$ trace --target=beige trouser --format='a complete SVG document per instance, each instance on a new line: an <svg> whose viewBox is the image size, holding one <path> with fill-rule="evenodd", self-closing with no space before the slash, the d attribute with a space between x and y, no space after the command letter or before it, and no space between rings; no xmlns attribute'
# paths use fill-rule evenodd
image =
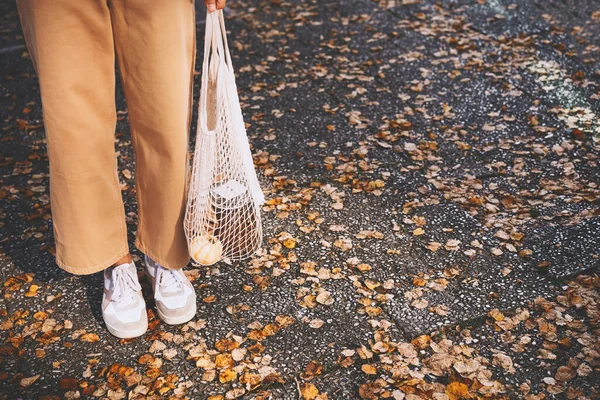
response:
<svg viewBox="0 0 600 400"><path fill-rule="evenodd" d="M183 225L189 168L188 143L192 104L193 75L195 56L195 21L193 0L18 0L18 8L27 44L39 78L50 167L50 195L58 266L73 274L88 274L105 269L128 253L125 214L118 178L114 135L116 120L114 63L116 54L126 97L132 140L136 158L135 176L139 218L135 246L166 268L182 268L189 260Z"/></svg>

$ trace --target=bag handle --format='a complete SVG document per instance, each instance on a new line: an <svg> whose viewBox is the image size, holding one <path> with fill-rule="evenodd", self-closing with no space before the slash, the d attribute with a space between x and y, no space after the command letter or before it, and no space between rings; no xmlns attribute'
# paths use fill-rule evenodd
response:
<svg viewBox="0 0 600 400"><path fill-rule="evenodd" d="M206 135L212 135L216 132L208 129L206 112L207 108L207 93L208 89L209 73L212 74L211 78L217 82L219 81L217 76L223 63L223 58L230 59L226 54L223 44L223 38L221 34L221 30L218 13L222 15L222 11L220 10L217 12L207 13L205 28L204 55L202 70L201 91L199 105L199 117L198 121L199 127Z"/></svg>
<svg viewBox="0 0 600 400"><path fill-rule="evenodd" d="M228 68L233 75L233 66L229 49L227 37L227 34L224 22L224 16L222 10L219 10L218 15L219 24L220 28L220 32L222 39L224 43L224 52Z"/></svg>

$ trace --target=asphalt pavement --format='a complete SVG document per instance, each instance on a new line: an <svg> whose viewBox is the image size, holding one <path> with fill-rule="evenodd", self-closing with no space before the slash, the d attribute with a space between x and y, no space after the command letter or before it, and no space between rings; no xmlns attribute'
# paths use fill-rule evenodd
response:
<svg viewBox="0 0 600 400"><path fill-rule="evenodd" d="M600 122L600 4L594 0L415 0L229 1L225 12L238 88L260 181L267 200L263 208L264 246L251 260L231 265L221 263L211 268L185 268L198 293L198 317L184 326L170 327L156 318L149 284L141 278L149 309L150 329L142 339L118 340L106 332L99 309L102 293L101 273L77 278L55 266L46 149L38 83L23 40L14 3L0 4L0 281L0 399L66 398L321 399L600 398L600 217ZM117 90L116 147L131 244L136 230L135 159L130 142L126 102L120 85ZM198 3L197 34L203 36L203 5ZM141 254L131 247L141 272ZM196 75L195 97L197 106L200 76Z"/></svg>

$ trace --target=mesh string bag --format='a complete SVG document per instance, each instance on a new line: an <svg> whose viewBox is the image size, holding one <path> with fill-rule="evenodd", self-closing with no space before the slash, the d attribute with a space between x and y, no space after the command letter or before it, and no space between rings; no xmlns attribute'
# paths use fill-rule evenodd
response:
<svg viewBox="0 0 600 400"><path fill-rule="evenodd" d="M241 110L226 34L223 15L220 10L207 14L203 66L196 138L184 225L190 255L195 265L211 265L221 260L229 264L251 257L261 245L263 238L260 207L264 202L264 195L258 182Z"/></svg>

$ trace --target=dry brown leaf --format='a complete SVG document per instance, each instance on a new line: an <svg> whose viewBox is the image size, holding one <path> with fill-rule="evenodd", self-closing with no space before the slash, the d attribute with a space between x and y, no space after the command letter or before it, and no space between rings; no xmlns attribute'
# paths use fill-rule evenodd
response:
<svg viewBox="0 0 600 400"><path fill-rule="evenodd" d="M231 369L226 369L219 374L219 380L221 383L225 383L230 382L236 379L237 379L237 373Z"/></svg>
<svg viewBox="0 0 600 400"><path fill-rule="evenodd" d="M99 336L97 334L93 333L89 333L81 335L79 339L84 342L94 343L98 341L99 340Z"/></svg>
<svg viewBox="0 0 600 400"><path fill-rule="evenodd" d="M314 400L319 395L319 391L317 387L314 385L310 383L302 383L300 387L300 393L303 399L306 400Z"/></svg>
<svg viewBox="0 0 600 400"><path fill-rule="evenodd" d="M366 374L371 375L375 375L377 372L377 368L371 364L364 364L361 366L361 370Z"/></svg>
<svg viewBox="0 0 600 400"><path fill-rule="evenodd" d="M420 227L415 229L414 229L412 233L413 233L414 236L419 236L425 234L425 231L421 228Z"/></svg>
<svg viewBox="0 0 600 400"><path fill-rule="evenodd" d="M316 300L317 302L324 305L330 305L334 303L334 300L329 291L322 291L317 295Z"/></svg>
<svg viewBox="0 0 600 400"><path fill-rule="evenodd" d="M39 379L40 375L38 374L30 377L22 378L20 381L20 385L25 388L29 387L31 385L36 381Z"/></svg>
<svg viewBox="0 0 600 400"><path fill-rule="evenodd" d="M469 390L468 386L460 382L455 381L447 385L445 392L447 396L448 396L450 400L459 400L464 398L468 398L469 394Z"/></svg>

